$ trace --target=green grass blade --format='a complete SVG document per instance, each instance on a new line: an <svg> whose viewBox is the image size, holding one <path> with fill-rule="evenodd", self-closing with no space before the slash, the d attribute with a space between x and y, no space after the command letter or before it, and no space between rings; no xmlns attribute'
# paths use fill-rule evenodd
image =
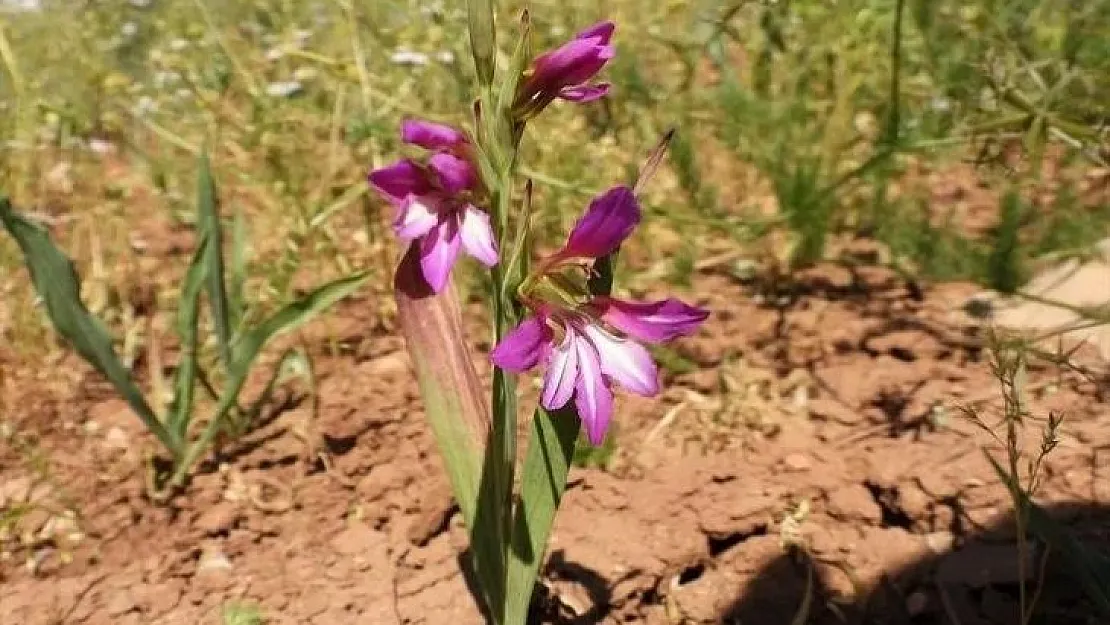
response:
<svg viewBox="0 0 1110 625"><path fill-rule="evenodd" d="M496 54L496 41L493 6L493 0L467 0L468 18L468 28L472 53L479 82L484 89L490 86L494 77Z"/></svg>
<svg viewBox="0 0 1110 625"><path fill-rule="evenodd" d="M497 102L497 110L494 114L499 114L503 111L509 111L512 107L521 78L532 58L531 41L531 25L529 13L526 9L522 12L520 24L520 35L513 54L509 62L508 70L501 84Z"/></svg>
<svg viewBox="0 0 1110 625"><path fill-rule="evenodd" d="M232 237L231 258L228 288L229 320L234 336L237 330L241 326L245 310L246 295L245 290L247 275L248 251L248 241L246 224L241 210L236 210L232 228Z"/></svg>
<svg viewBox="0 0 1110 625"><path fill-rule="evenodd" d="M1087 596L1103 615L1110 615L1110 558L1085 545L1066 527L1056 521L1041 507L1031 500L1017 482L992 456L984 453L999 477L1003 481L1026 515L1029 529L1050 545L1053 554L1058 554L1065 564L1063 568L1078 580Z"/></svg>
<svg viewBox="0 0 1110 625"><path fill-rule="evenodd" d="M181 344L181 356L175 375L173 399L168 410L167 422L170 429L178 439L185 441L193 408L195 386L197 375L198 342L197 336L200 306L200 294L205 284L207 265L205 261L210 239L202 234L187 271L183 283L177 316L177 331Z"/></svg>
<svg viewBox="0 0 1110 625"><path fill-rule="evenodd" d="M199 160L197 191L198 227L208 240L205 257L206 266L207 292L213 322L217 335L220 356L225 368L231 366L232 360L231 344L232 340L232 329L226 283L222 244L222 230L219 213L217 190L212 176L210 160L206 151L202 151Z"/></svg>
<svg viewBox="0 0 1110 625"><path fill-rule="evenodd" d="M0 221L17 242L22 252L34 286L43 301L50 319L57 332L73 346L81 356L107 378L148 429L171 454L177 457L181 450L181 443L161 422L135 383L130 373L117 356L110 336L99 320L90 313L80 298L80 281L72 263L52 242L47 232L15 213L7 199L0 200Z"/></svg>
<svg viewBox="0 0 1110 625"><path fill-rule="evenodd" d="M206 451L223 425L226 415L237 403L239 395L255 360L267 343L279 335L294 330L356 291L363 286L370 276L369 272L361 272L332 282L319 287L303 297L285 306L255 327L245 332L235 346L235 358L229 370L227 383L211 419L198 439L190 445L172 480L175 485L182 484L188 471L202 453Z"/></svg>
<svg viewBox="0 0 1110 625"><path fill-rule="evenodd" d="M524 623L556 514L567 483L567 475L572 462L581 421L571 406L551 413L538 408L532 422L532 431L522 470L521 498L515 516L507 572L506 623Z"/></svg>

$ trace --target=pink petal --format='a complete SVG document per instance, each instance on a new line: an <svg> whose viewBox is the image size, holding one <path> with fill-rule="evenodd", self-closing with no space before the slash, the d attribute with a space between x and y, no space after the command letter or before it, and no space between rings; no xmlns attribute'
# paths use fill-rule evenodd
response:
<svg viewBox="0 0 1110 625"><path fill-rule="evenodd" d="M435 293L441 292L446 285L460 248L460 238L458 234L458 224L457 219L446 219L441 221L426 234L421 242L421 264L425 278Z"/></svg>
<svg viewBox="0 0 1110 625"><path fill-rule="evenodd" d="M599 258L615 251L624 240L629 236L641 219L640 208L632 190L624 185L609 190L594 199L585 213L575 225L563 250L555 256L563 258L574 257Z"/></svg>
<svg viewBox="0 0 1110 625"><path fill-rule="evenodd" d="M582 341L581 337L576 336L573 330L569 329L561 344L549 350L548 360L541 395L541 405L548 410L555 410L565 406L573 394L578 373L578 355L576 343Z"/></svg>
<svg viewBox="0 0 1110 625"><path fill-rule="evenodd" d="M523 321L499 342L490 354L491 361L497 366L516 373L521 373L535 367L549 347L553 337L552 332L545 319L536 315Z"/></svg>
<svg viewBox="0 0 1110 625"><path fill-rule="evenodd" d="M638 395L649 397L656 395L659 391L658 370L650 354L644 347L633 341L614 337L596 326L591 325L584 330L600 356L601 371L629 391Z"/></svg>
<svg viewBox="0 0 1110 625"><path fill-rule="evenodd" d="M562 89L557 97L569 101L581 103L586 103L598 100L606 96L610 90L610 83L600 83L593 85L583 84Z"/></svg>
<svg viewBox="0 0 1110 625"><path fill-rule="evenodd" d="M400 203L408 196L413 194L420 195L431 191L431 186L428 181L425 171L416 163L406 159L373 171L368 176L369 183L381 194L394 203Z"/></svg>
<svg viewBox="0 0 1110 625"><path fill-rule="evenodd" d="M580 32L576 36L577 39L586 39L596 37L600 39L602 43L609 44L616 27L614 23L610 21L604 21L595 24Z"/></svg>
<svg viewBox="0 0 1110 625"><path fill-rule="evenodd" d="M606 297L597 297L591 303L599 312L600 317L608 324L626 334L639 340L651 343L661 343L677 337L692 334L709 317L709 311L691 306L673 298L654 302L629 302Z"/></svg>
<svg viewBox="0 0 1110 625"><path fill-rule="evenodd" d="M469 143L467 136L463 131L450 126L422 120L407 119L402 121L401 130L401 138L403 142L419 146L431 150L450 150L461 147Z"/></svg>
<svg viewBox="0 0 1110 625"><path fill-rule="evenodd" d="M467 205L462 213L459 231L462 244L467 253L487 267L494 267L498 262L498 252L488 215L472 205Z"/></svg>
<svg viewBox="0 0 1110 625"><path fill-rule="evenodd" d="M533 65L534 72L525 86L525 90L531 93L546 91L557 92L565 87L585 82L597 74L615 54L615 50L599 36L571 40L563 45L536 58Z"/></svg>
<svg viewBox="0 0 1110 625"><path fill-rule="evenodd" d="M603 362L593 344L586 340L576 341L578 355L579 371L575 387L575 404L590 443L596 446L603 443L611 419L613 408L613 396L603 376Z"/></svg>
<svg viewBox="0 0 1110 625"><path fill-rule="evenodd" d="M425 235L440 221L437 212L437 200L431 196L408 195L400 206L393 224L395 234L403 240L408 241Z"/></svg>
<svg viewBox="0 0 1110 625"><path fill-rule="evenodd" d="M447 153L437 153L428 160L428 167L436 173L442 188L450 194L455 194L473 187L476 180L474 169L466 160Z"/></svg>

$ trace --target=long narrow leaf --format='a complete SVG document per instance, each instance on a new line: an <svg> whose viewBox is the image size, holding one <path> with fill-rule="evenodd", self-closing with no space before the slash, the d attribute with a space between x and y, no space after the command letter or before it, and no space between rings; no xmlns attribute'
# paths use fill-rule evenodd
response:
<svg viewBox="0 0 1110 625"><path fill-rule="evenodd" d="M106 377L162 445L175 457L179 455L181 444L158 418L135 383L130 373L119 359L113 347L111 338L99 320L90 313L80 298L80 282L72 263L54 244L46 232L14 212L7 198L0 198L0 221L17 242L22 252L34 286L43 301L50 319L57 332L69 342L81 356Z"/></svg>
<svg viewBox="0 0 1110 625"><path fill-rule="evenodd" d="M175 373L174 392L173 399L169 407L167 420L170 429L179 440L185 440L193 408L197 371L198 343L197 336L199 317L201 291L204 287L207 272L206 255L210 240L206 235L202 234L185 276L177 316L177 331L181 344L180 360Z"/></svg>
<svg viewBox="0 0 1110 625"><path fill-rule="evenodd" d="M538 408L532 421L532 431L522 470L521 498L516 510L507 570L506 611L506 623L524 623L557 511L566 487L567 477L580 427L580 420L574 408L568 407L551 413Z"/></svg>
<svg viewBox="0 0 1110 625"><path fill-rule="evenodd" d="M184 459L176 470L171 483L181 485L193 463L206 451L221 428L227 414L237 403L239 395L255 360L266 344L279 335L294 330L356 291L363 286L370 276L367 271L356 274L327 283L299 299L285 306L257 326L244 333L234 347L234 358L228 374L228 379L217 406L205 429L197 440L188 447Z"/></svg>
<svg viewBox="0 0 1110 625"><path fill-rule="evenodd" d="M222 229L219 212L217 190L211 172L210 160L206 151L202 151L199 160L197 187L198 226L201 232L208 240L205 257L208 301L211 309L212 321L216 331L221 359L225 367L231 367L231 358L232 328L229 309L222 243Z"/></svg>
<svg viewBox="0 0 1110 625"><path fill-rule="evenodd" d="M236 210L232 228L231 258L228 287L229 321L234 335L243 321L246 300L245 291L247 276L247 264L248 260L247 247L247 230L245 221L241 210Z"/></svg>

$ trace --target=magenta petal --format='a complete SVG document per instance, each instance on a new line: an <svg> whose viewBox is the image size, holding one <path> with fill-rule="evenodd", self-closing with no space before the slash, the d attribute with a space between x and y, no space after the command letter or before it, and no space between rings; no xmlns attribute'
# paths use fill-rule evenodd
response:
<svg viewBox="0 0 1110 625"><path fill-rule="evenodd" d="M615 54L614 48L603 41L601 37L591 37L571 40L558 48L542 55L535 60L533 68L534 72L528 83L532 91L550 91L557 92L566 87L579 84L587 81L598 73Z"/></svg>
<svg viewBox="0 0 1110 625"><path fill-rule="evenodd" d="M425 278L435 293L440 293L446 285L460 248L460 238L458 234L458 219L446 219L441 221L427 233L421 242L421 264Z"/></svg>
<svg viewBox="0 0 1110 625"><path fill-rule="evenodd" d="M516 373L521 373L531 369L536 366L550 344L552 339L552 332L543 318L536 316L523 321L499 342L490 355L492 362L497 366Z"/></svg>
<svg viewBox="0 0 1110 625"><path fill-rule="evenodd" d="M598 258L613 252L631 233L639 222L641 217L640 208L632 190L625 186L613 188L594 199L584 215L578 220L570 234L566 246L556 255L563 258L572 257Z"/></svg>
<svg viewBox="0 0 1110 625"><path fill-rule="evenodd" d="M408 119L401 122L401 138L403 142L419 146L431 150L451 150L467 144L468 140L464 132L451 126L420 120Z"/></svg>
<svg viewBox="0 0 1110 625"><path fill-rule="evenodd" d="M436 198L429 196L423 196L409 195L401 204L393 224L395 234L400 238L407 241L423 236L429 232L439 221Z"/></svg>
<svg viewBox="0 0 1110 625"><path fill-rule="evenodd" d="M498 262L498 252L489 217L486 213L469 204L462 212L459 230L462 245L468 254L487 267L494 267Z"/></svg>
<svg viewBox="0 0 1110 625"><path fill-rule="evenodd" d="M674 298L653 302L629 302L606 297L598 297L591 302L606 323L626 334L639 340L651 343L661 343L677 337L692 334L709 317L709 311L688 305Z"/></svg>
<svg viewBox="0 0 1110 625"><path fill-rule="evenodd" d="M586 103L598 100L606 96L610 90L610 83L599 83L594 85L589 85L585 84L576 86L568 87L561 90L558 96L562 99L569 101L581 103Z"/></svg>
<svg viewBox="0 0 1110 625"><path fill-rule="evenodd" d="M473 187L476 179L474 170L468 161L451 154L441 152L434 155L428 160L428 166L438 177L441 187L450 194L455 194Z"/></svg>
<svg viewBox="0 0 1110 625"><path fill-rule="evenodd" d="M586 39L596 37L600 39L602 43L609 44L616 27L614 23L610 21L604 21L595 24L580 32L576 36L577 39Z"/></svg>
<svg viewBox="0 0 1110 625"><path fill-rule="evenodd" d="M425 172L417 163L410 160L402 160L391 165L372 171L368 177L369 183L380 193L392 202L399 203L411 194L422 195L432 190Z"/></svg>
<svg viewBox="0 0 1110 625"><path fill-rule="evenodd" d="M579 372L575 387L575 404L590 443L597 446L602 444L610 423L613 409L613 396L603 376L603 362L594 346L588 340L578 340L577 345Z"/></svg>
<svg viewBox="0 0 1110 625"><path fill-rule="evenodd" d="M600 366L603 373L631 392L646 397L655 396L659 391L658 370L650 354L644 347L633 341L614 337L596 326L588 326L585 331L600 357Z"/></svg>
<svg viewBox="0 0 1110 625"><path fill-rule="evenodd" d="M576 343L585 340L576 336L573 330L568 329L567 334L562 343L548 351L548 358L541 396L541 405L548 410L555 410L565 406L573 394L578 373L578 354Z"/></svg>

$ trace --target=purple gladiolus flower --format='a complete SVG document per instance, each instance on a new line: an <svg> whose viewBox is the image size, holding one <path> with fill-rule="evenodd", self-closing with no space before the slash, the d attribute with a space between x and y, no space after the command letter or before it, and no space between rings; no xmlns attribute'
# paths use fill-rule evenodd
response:
<svg viewBox="0 0 1110 625"><path fill-rule="evenodd" d="M436 294L444 289L461 248L488 268L498 263L498 252L488 215L473 204L473 198L482 191L481 183L471 159L471 143L464 132L452 127L419 120L404 120L401 129L402 141L435 152L423 162L405 159L369 173L369 183L397 209L393 224L394 233L404 241L420 246L420 263L425 278Z"/></svg>
<svg viewBox="0 0 1110 625"><path fill-rule="evenodd" d="M610 41L616 26L611 22L600 22L581 32L572 40L537 57L528 71L518 90L514 105L514 111L524 117L532 117L557 98L578 102L589 102L602 98L608 93L610 85L606 83L588 83L616 53Z"/></svg>
<svg viewBox="0 0 1110 625"><path fill-rule="evenodd" d="M593 296L565 271L581 266L583 260L595 260L614 251L631 233L640 220L640 209L631 188L617 186L594 199L583 217L575 225L564 248L538 265L538 273L529 278L522 290L522 300L535 313L506 336L493 350L490 358L498 367L520 373L542 365L545 369L540 405L549 410L560 409L573 398L591 444L602 444L612 416L613 398L610 386L613 381L633 393L649 397L659 392L658 370L647 349L641 343L658 343L695 332L709 312L673 299L651 302L628 302L609 297Z"/></svg>

